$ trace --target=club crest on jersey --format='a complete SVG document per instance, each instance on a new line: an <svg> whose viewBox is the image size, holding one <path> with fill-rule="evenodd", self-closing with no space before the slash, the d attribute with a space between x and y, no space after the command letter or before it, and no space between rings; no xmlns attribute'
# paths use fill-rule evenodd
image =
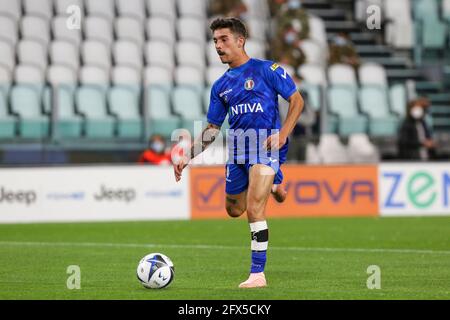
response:
<svg viewBox="0 0 450 320"><path fill-rule="evenodd" d="M247 90L248 91L253 89L255 84L252 78L248 78L245 83L244 86L245 90Z"/></svg>

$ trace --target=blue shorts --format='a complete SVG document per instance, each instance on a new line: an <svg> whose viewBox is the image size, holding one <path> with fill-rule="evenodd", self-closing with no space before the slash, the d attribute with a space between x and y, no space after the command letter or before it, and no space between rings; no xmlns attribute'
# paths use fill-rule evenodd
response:
<svg viewBox="0 0 450 320"><path fill-rule="evenodd" d="M249 172L252 165L251 163L241 164L230 163L225 166L226 174L226 193L232 195L239 194L244 191L248 188L249 180ZM274 179L274 184L281 184L283 180L283 174L281 170L280 166L278 166Z"/></svg>

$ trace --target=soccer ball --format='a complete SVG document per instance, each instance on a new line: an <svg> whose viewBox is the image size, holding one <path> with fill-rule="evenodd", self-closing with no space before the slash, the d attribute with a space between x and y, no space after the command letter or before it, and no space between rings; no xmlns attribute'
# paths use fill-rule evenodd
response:
<svg viewBox="0 0 450 320"><path fill-rule="evenodd" d="M168 286L172 281L174 277L174 267L173 263L170 258L163 254L159 253L150 253L141 259L138 265L137 270L137 277L144 287L154 289L160 289Z"/></svg>

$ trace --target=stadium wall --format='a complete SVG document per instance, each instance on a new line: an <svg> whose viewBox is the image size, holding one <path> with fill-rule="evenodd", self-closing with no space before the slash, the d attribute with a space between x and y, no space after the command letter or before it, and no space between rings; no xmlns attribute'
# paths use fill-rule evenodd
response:
<svg viewBox="0 0 450 320"><path fill-rule="evenodd" d="M126 166L110 166L90 167L69 167L0 169L0 223L95 221L193 219L219 219L228 217L225 210L224 166L205 167L195 166L188 168L179 184L174 181L172 167ZM450 163L382 163L378 165L317 166L297 165L284 165L283 169L288 196L286 202L280 205L270 198L267 211L268 217L283 217L410 216L450 215Z"/></svg>

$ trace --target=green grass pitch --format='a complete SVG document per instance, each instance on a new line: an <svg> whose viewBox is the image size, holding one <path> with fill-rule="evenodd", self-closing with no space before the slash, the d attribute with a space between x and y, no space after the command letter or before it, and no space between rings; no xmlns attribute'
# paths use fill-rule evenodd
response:
<svg viewBox="0 0 450 320"><path fill-rule="evenodd" d="M243 219L230 220L138 222L0 225L0 299L239 299L450 299L450 217L430 217L426 218L331 218L269 219L270 238L266 274L269 287L261 289L238 289L237 285L248 276L250 260L250 239L248 223ZM169 287L161 290L144 289L135 277L138 260L150 252L161 252L169 256L175 264L175 278ZM69 276L66 272L69 265L78 265L81 270L81 290L69 290L66 285ZM378 265L381 271L381 289L368 290L366 283L369 276L366 269L371 265Z"/></svg>

